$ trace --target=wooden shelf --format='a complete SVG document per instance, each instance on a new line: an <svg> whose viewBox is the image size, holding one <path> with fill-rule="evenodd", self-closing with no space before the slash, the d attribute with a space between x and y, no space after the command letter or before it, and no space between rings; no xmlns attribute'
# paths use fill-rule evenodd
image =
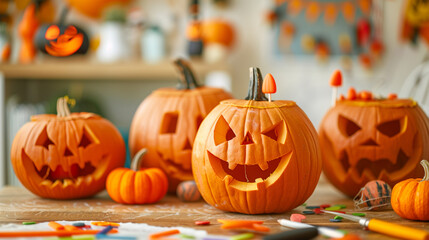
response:
<svg viewBox="0 0 429 240"><path fill-rule="evenodd" d="M143 80L173 80L177 78L178 74L176 69L170 60L152 64L136 61L113 63L106 63L92 62L85 60L61 60L30 64L0 64L0 72L3 72L6 79L20 79L73 80ZM191 61L192 68L197 76L202 76L212 71L219 70L227 70L226 66L221 64L209 64L198 61Z"/></svg>

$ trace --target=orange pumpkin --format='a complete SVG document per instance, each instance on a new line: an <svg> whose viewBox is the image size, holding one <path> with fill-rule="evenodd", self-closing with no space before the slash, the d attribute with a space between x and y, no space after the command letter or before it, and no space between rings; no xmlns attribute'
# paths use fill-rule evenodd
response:
<svg viewBox="0 0 429 240"><path fill-rule="evenodd" d="M156 90L144 100L138 108L134 116L131 124L129 142L131 155L133 155L142 148L148 148L147 158L142 165L144 167L154 167L161 168L167 175L169 179L169 192L175 192L178 184L182 181L193 179L191 169L191 154L195 136L199 126L209 111L217 105L220 101L229 98L233 98L230 94L219 88L204 87L200 87L197 83L188 63L180 59L174 62L182 74L181 82L177 89L173 88L165 88Z"/></svg>
<svg viewBox="0 0 429 240"><path fill-rule="evenodd" d="M323 155L323 171L332 184L344 193L351 197L355 196L366 183L372 180L380 179L392 186L398 182L407 178L419 176L422 172L418 165L420 159L429 157L429 149L423 147L429 145L429 119L415 101L407 99L361 100L347 100L337 101L336 105L329 110L323 119L320 126L319 137Z"/></svg>
<svg viewBox="0 0 429 240"><path fill-rule="evenodd" d="M203 122L196 136L192 157L192 168L195 180L202 196L208 203L222 210L249 214L278 213L288 211L302 204L312 193L319 179L322 166L320 151L316 130L304 112L292 101L285 101L281 100L268 102L262 91L262 77L258 68L251 68L251 77L249 93L246 100L225 100L212 110Z"/></svg>
<svg viewBox="0 0 429 240"><path fill-rule="evenodd" d="M118 168L112 171L108 176L106 183L106 188L108 193L113 200L119 203L128 204L138 204L153 203L157 202L163 198L167 192L168 186L168 182L167 177L163 171L157 168L140 169L141 161L147 150L142 148L135 156L131 165L131 169L123 168Z"/></svg>
<svg viewBox="0 0 429 240"><path fill-rule="evenodd" d="M62 199L72 199L92 196L105 188L105 181L109 172L115 168L123 166L125 159L125 144L119 132L112 123L93 113L70 113L65 98L60 98L57 103L58 114L44 114L31 117L31 121L25 124L18 132L13 141L11 151L11 160L16 176L26 188L35 194L45 198Z"/></svg>
<svg viewBox="0 0 429 240"><path fill-rule="evenodd" d="M89 1L85 0L66 0L69 6L83 14L89 17L97 19L100 18L103 12L107 8L116 5L120 5L118 4L124 5L128 4L131 0L93 0Z"/></svg>
<svg viewBox="0 0 429 240"><path fill-rule="evenodd" d="M403 218L414 220L429 221L429 161L423 160L420 162L424 169L424 177L416 179L409 179L402 181L395 185L392 191L391 204L393 209L397 214Z"/></svg>
<svg viewBox="0 0 429 240"><path fill-rule="evenodd" d="M205 45L214 44L218 44L229 47L233 45L235 38L235 31L231 24L225 20L219 19L210 19L212 20L207 20L202 23L201 33L202 39Z"/></svg>

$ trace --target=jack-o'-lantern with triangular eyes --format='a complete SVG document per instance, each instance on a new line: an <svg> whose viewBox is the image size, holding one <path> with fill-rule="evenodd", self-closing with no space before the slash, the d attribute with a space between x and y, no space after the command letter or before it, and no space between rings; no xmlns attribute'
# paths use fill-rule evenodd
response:
<svg viewBox="0 0 429 240"><path fill-rule="evenodd" d="M307 116L293 101L277 100L268 102L261 90L262 77L258 68L251 68L251 77L249 93L246 100L235 99L222 101L204 120L196 136L192 157L192 167L195 180L202 196L206 202L221 210L249 214L280 213L293 209L306 201L316 187L322 169L321 154L317 137L317 133Z"/></svg>
<svg viewBox="0 0 429 240"><path fill-rule="evenodd" d="M177 88L163 88L154 91L141 103L136 112L131 123L129 141L131 155L136 154L141 148L147 148L146 160L142 164L143 167L154 167L161 168L166 174L169 180L169 192L175 192L177 187L180 182L193 179L191 165L191 154L195 136L198 129L205 116L222 100L227 99L232 97L229 93L219 88L199 86L188 62L178 58L175 63L181 74L180 83Z"/></svg>
<svg viewBox="0 0 429 240"><path fill-rule="evenodd" d="M122 167L125 161L125 144L119 132L111 122L93 113L69 113L66 98L59 98L57 105L58 114L44 114L32 116L31 121L25 124L17 133L12 144L11 153L11 162L17 177L26 188L35 194L45 198L60 199L74 199L92 196L104 189L107 176L109 172L118 167Z"/></svg>
<svg viewBox="0 0 429 240"><path fill-rule="evenodd" d="M326 114L321 123L319 134L320 142L322 150L323 170L327 178L341 191L350 197L354 197L367 182L378 179L382 180L392 186L404 179L421 176L423 172L419 167L420 160L429 158L429 151L427 147L429 143L429 119L416 102L410 99L372 99L366 100L357 99L353 100L339 100Z"/></svg>

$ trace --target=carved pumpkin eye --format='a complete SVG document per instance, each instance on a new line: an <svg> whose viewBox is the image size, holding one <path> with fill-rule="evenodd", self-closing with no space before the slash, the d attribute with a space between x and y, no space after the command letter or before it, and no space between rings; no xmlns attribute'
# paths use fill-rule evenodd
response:
<svg viewBox="0 0 429 240"><path fill-rule="evenodd" d="M214 139L215 145L218 145L224 142L229 141L236 137L236 135L227 122L222 115L221 115L216 124L214 132Z"/></svg>
<svg viewBox="0 0 429 240"><path fill-rule="evenodd" d="M278 123L269 128L262 132L262 134L282 144L284 144L286 141L287 132L286 129L286 125L284 121L282 121Z"/></svg>
<svg viewBox="0 0 429 240"><path fill-rule="evenodd" d="M395 119L397 120L393 120L386 122L382 123L377 126L377 130L381 132L382 134L387 136L389 137L393 137L400 133L403 128L403 126L406 121L402 121L399 119Z"/></svg>
<svg viewBox="0 0 429 240"><path fill-rule="evenodd" d="M99 142L95 139L95 136L89 132L85 127L83 130L82 137L78 146L79 147L87 148L90 144Z"/></svg>
<svg viewBox="0 0 429 240"><path fill-rule="evenodd" d="M65 157L72 156L74 155L68 147L66 147L64 154Z"/></svg>
<svg viewBox="0 0 429 240"><path fill-rule="evenodd" d="M339 129L344 136L349 137L353 136L357 131L361 130L361 127L353 121L341 115L339 115L338 120L338 125Z"/></svg>
<svg viewBox="0 0 429 240"><path fill-rule="evenodd" d="M178 118L178 113L176 112L169 112L165 113L162 121L160 130L160 134L172 134L176 133Z"/></svg>
<svg viewBox="0 0 429 240"><path fill-rule="evenodd" d="M36 145L41 146L42 146L48 150L49 150L49 145L55 145L51 139L48 136L46 127L45 127L39 136L36 142Z"/></svg>

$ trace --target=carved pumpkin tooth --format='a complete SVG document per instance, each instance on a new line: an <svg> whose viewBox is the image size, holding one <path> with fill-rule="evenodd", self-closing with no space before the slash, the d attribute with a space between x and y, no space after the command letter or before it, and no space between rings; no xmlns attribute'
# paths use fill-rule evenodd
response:
<svg viewBox="0 0 429 240"><path fill-rule="evenodd" d="M257 178L255 181L255 182L257 185L257 187L259 191L264 190L266 189L266 185L263 179L261 178Z"/></svg>
<svg viewBox="0 0 429 240"><path fill-rule="evenodd" d="M261 162L258 164L261 169L261 170L265 170L269 168L269 166L268 162L264 161L262 162Z"/></svg>
<svg viewBox="0 0 429 240"><path fill-rule="evenodd" d="M226 175L223 179L224 182L228 185L233 181L233 177L230 175Z"/></svg>
<svg viewBox="0 0 429 240"><path fill-rule="evenodd" d="M237 166L238 164L234 162L228 162L228 167L230 170L234 170Z"/></svg>
<svg viewBox="0 0 429 240"><path fill-rule="evenodd" d="M89 183L90 183L94 181L94 177L91 175L89 175L85 177L84 176L84 180Z"/></svg>
<svg viewBox="0 0 429 240"><path fill-rule="evenodd" d="M75 184L76 186L80 186L84 179L85 178L81 176L79 177L75 180Z"/></svg>
<svg viewBox="0 0 429 240"><path fill-rule="evenodd" d="M47 179L43 181L39 184L41 185L46 186L51 186L52 185L52 181L51 181Z"/></svg>
<svg viewBox="0 0 429 240"><path fill-rule="evenodd" d="M63 179L63 188L73 185L73 180L69 179Z"/></svg>
<svg viewBox="0 0 429 240"><path fill-rule="evenodd" d="M54 188L58 186L62 186L63 182L62 184L62 180L58 180L60 179L56 180L55 181L51 186L51 188Z"/></svg>

